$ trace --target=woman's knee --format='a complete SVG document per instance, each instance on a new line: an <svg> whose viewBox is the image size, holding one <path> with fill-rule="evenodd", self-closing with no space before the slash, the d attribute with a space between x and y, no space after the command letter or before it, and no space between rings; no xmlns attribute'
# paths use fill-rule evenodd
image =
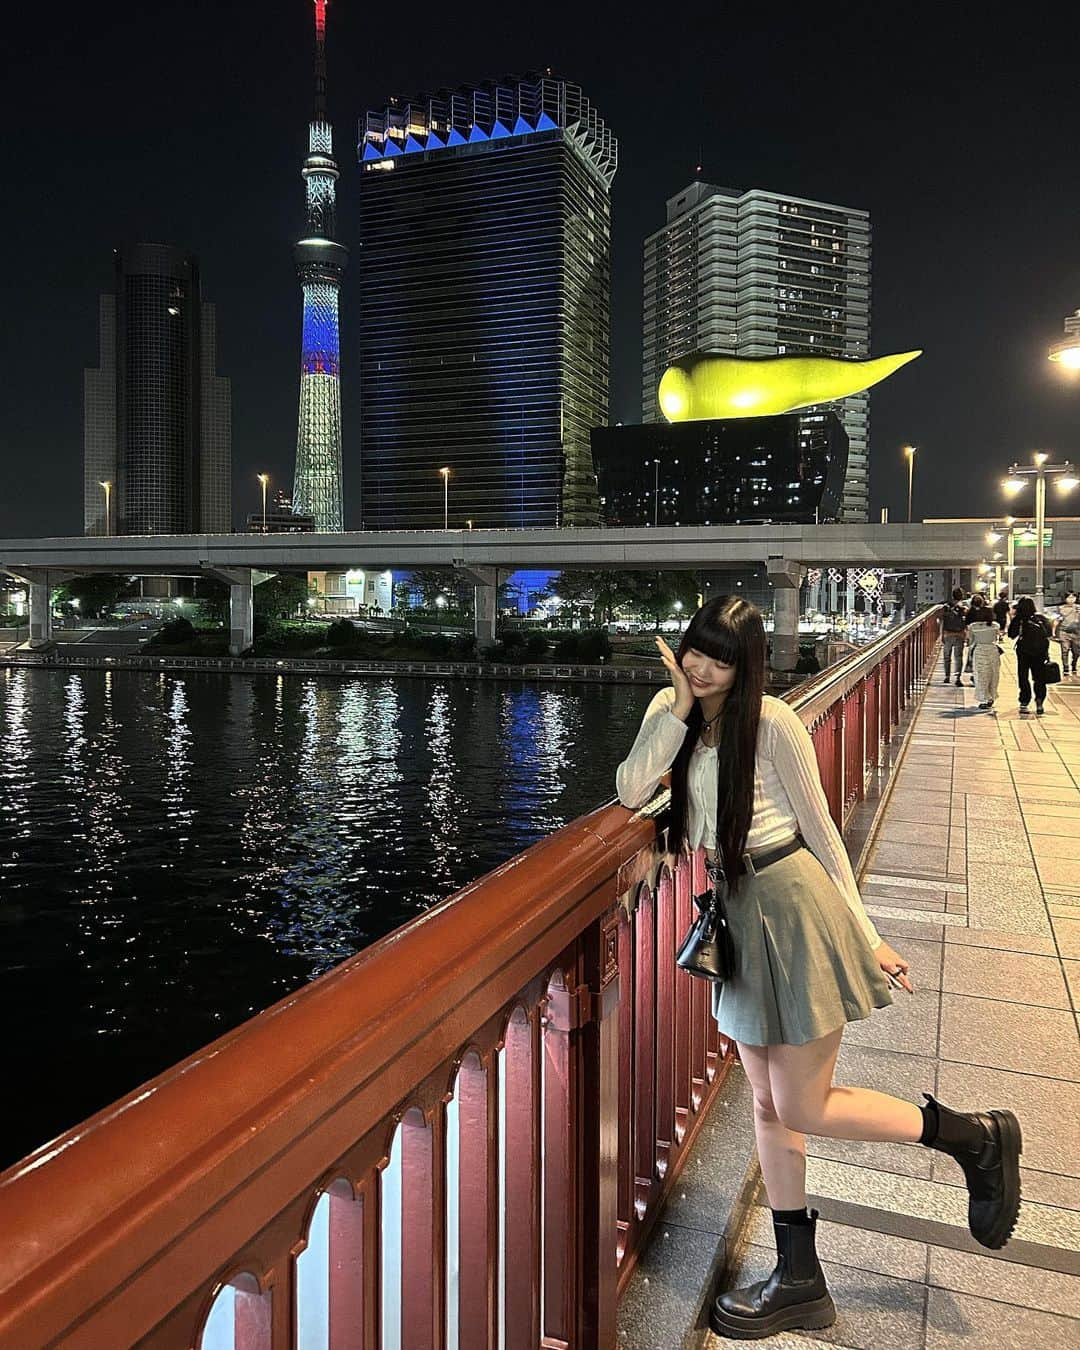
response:
<svg viewBox="0 0 1080 1350"><path fill-rule="evenodd" d="M779 1119L771 1092L767 1090L760 1091L754 1087L754 1110L756 1119L766 1124L776 1124Z"/></svg>
<svg viewBox="0 0 1080 1350"><path fill-rule="evenodd" d="M779 1093L773 1092L773 1103L777 1117L784 1127L793 1132L804 1134L813 1134L819 1131L822 1115L822 1111L815 1103L808 1101L796 1094Z"/></svg>

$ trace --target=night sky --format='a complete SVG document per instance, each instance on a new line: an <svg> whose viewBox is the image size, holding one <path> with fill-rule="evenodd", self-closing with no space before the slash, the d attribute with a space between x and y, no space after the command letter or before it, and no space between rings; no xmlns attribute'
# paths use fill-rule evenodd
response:
<svg viewBox="0 0 1080 1350"><path fill-rule="evenodd" d="M614 251L612 420L639 421L641 241L664 221L664 201L696 176L734 188L758 187L870 209L873 227L873 354L923 347L926 354L871 396L871 519L885 503L897 520L905 509L904 441L919 444L915 515L977 514L999 509L998 481L1010 458L1041 448L1080 453L1080 388L1044 359L1067 313L1080 306L1080 182L1076 153L1076 56L1072 9L1031 7L997 23L986 5L897 5L893 24L873 4L659 5L636 21L628 5L376 5L333 0L329 10L330 102L340 167L339 230L354 253L341 298L346 524L357 524L358 384L353 300L363 259L356 236L356 121L362 111L397 95L548 66L580 83L619 138L620 166L613 189ZM258 470L289 488L294 454L301 308L290 246L303 227L302 162L311 103L312 8L308 0L253 4L160 0L144 5L20 6L6 17L3 83L3 323L0 327L0 537L81 533L82 368L97 364L97 294L111 287L113 246L126 239L183 245L200 257L205 295L218 305L220 371L233 381L234 518L258 506Z"/></svg>

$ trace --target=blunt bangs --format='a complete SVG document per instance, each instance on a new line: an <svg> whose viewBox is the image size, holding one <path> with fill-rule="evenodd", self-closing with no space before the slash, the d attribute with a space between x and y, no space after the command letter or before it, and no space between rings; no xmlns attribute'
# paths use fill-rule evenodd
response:
<svg viewBox="0 0 1080 1350"><path fill-rule="evenodd" d="M721 597L707 604L696 612L680 643L678 654L680 661L687 651L692 649L726 665L737 666L746 657L747 621L753 616L760 620L755 608L740 597Z"/></svg>

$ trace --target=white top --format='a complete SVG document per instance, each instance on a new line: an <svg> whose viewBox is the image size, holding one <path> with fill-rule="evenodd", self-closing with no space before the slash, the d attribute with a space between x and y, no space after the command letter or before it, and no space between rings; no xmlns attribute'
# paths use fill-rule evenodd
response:
<svg viewBox="0 0 1080 1350"><path fill-rule="evenodd" d="M988 623L977 621L969 626L967 630L967 638L969 646L991 646L996 644L1001 635L1001 629L995 622Z"/></svg>
<svg viewBox="0 0 1080 1350"><path fill-rule="evenodd" d="M763 697L756 756L753 817L746 847L751 852L768 849L799 833L843 895L871 947L882 942L863 905L843 840L830 814L811 737L790 705L767 694ZM671 767L687 734L687 724L673 714L675 688L669 687L659 691L649 704L632 750L616 771L616 789L622 805L635 809L645 804L655 793L662 775ZM691 848L712 847L715 839L717 782L715 749L698 742L688 769L687 845Z"/></svg>

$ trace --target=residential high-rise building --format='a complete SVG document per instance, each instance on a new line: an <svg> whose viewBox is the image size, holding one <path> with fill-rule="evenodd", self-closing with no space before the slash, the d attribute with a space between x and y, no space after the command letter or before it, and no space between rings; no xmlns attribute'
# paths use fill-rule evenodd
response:
<svg viewBox="0 0 1080 1350"><path fill-rule="evenodd" d="M84 372L84 531L87 535L219 533L231 530L231 404L229 379L216 374L216 320L214 306L202 299L197 259L179 249L161 244L139 244L118 249L115 255L115 293L99 298L99 367Z"/></svg>
<svg viewBox="0 0 1080 1350"><path fill-rule="evenodd" d="M349 253L336 239L336 182L340 174L333 156L332 127L327 117L325 24L327 0L315 0L315 107L309 127L309 152L301 172L306 184L306 234L293 248L303 295L302 349L297 444L293 497L296 513L313 516L317 532L343 531L339 318L339 289Z"/></svg>
<svg viewBox="0 0 1080 1350"><path fill-rule="evenodd" d="M588 435L608 417L610 334L610 188L617 166L616 139L579 88L549 72L490 81L397 101L367 115L360 128L362 275L360 295L362 519L365 528L515 527L586 525L597 521L597 497Z"/></svg>
<svg viewBox="0 0 1080 1350"><path fill-rule="evenodd" d="M868 211L758 190L742 191L696 181L668 201L665 227L646 239L644 253L643 421L661 420L656 389L670 362L696 352L713 352L752 357L800 353L858 359L870 356L870 223ZM841 519L865 521L868 507L869 393L863 392L824 407L840 414L850 443Z"/></svg>

